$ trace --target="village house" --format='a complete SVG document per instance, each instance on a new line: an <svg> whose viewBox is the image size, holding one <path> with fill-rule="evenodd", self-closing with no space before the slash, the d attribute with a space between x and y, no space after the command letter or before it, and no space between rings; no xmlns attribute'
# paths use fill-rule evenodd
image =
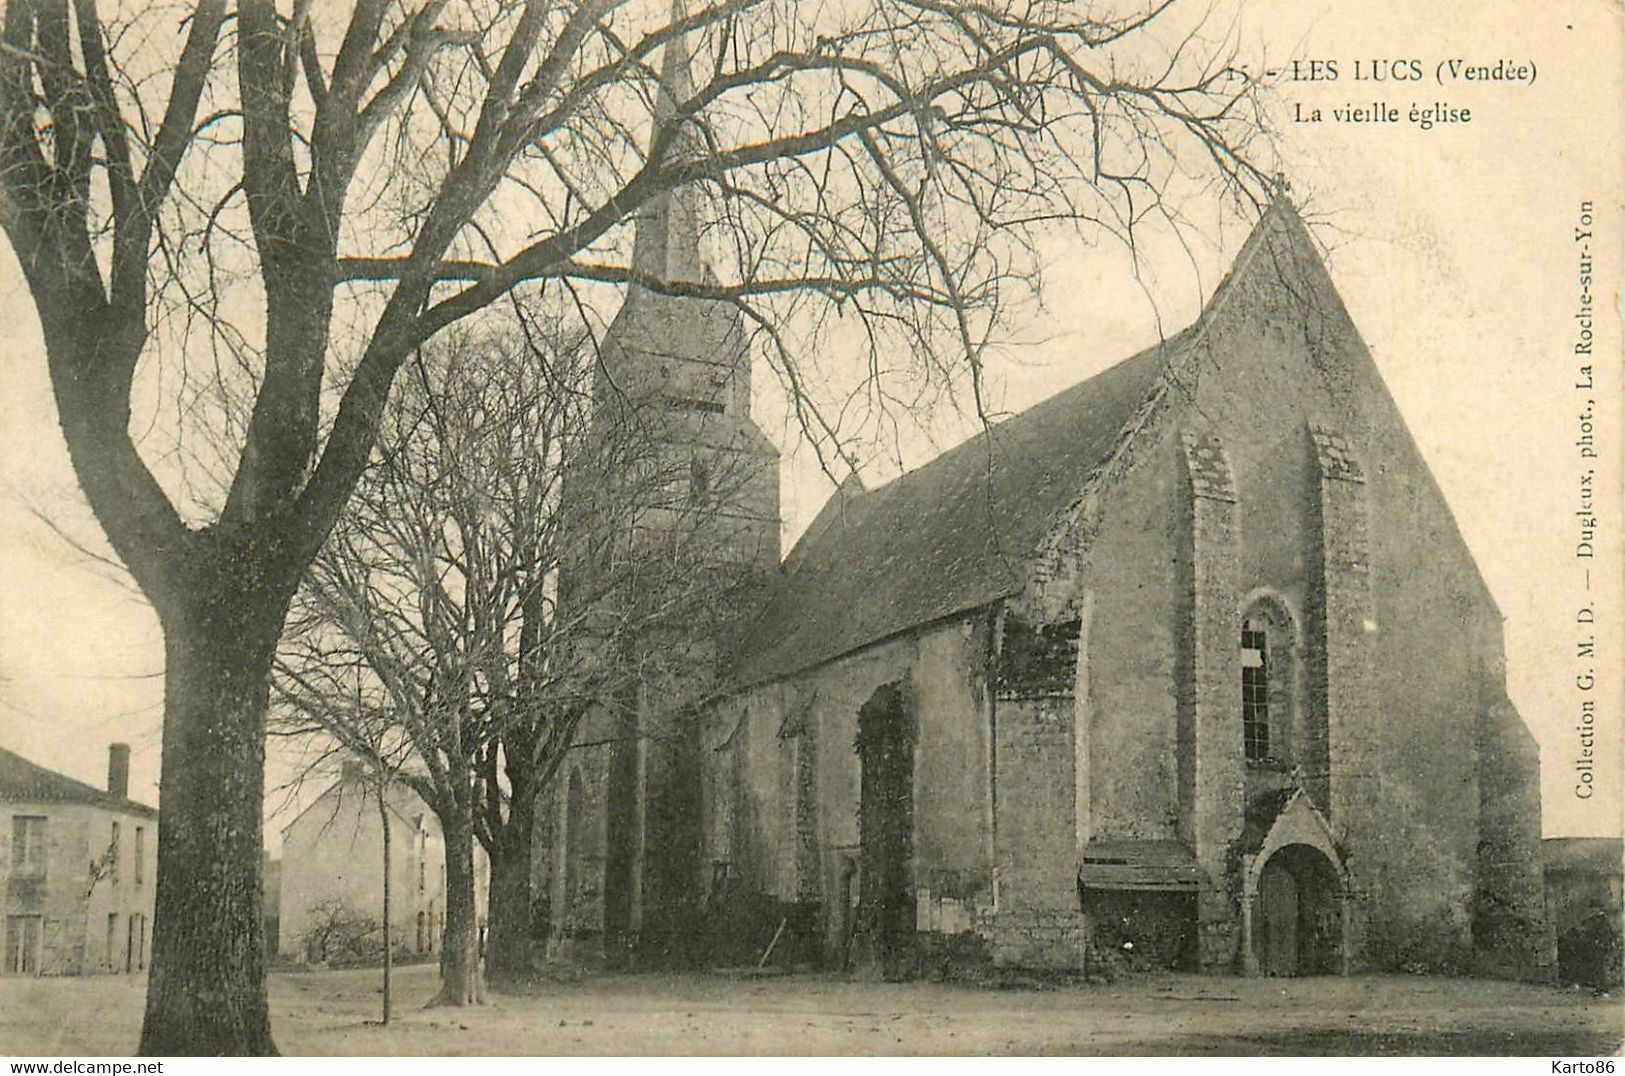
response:
<svg viewBox="0 0 1625 1076"><path fill-rule="evenodd" d="M158 811L128 799L130 747L122 743L110 745L107 784L105 791L33 763L0 747L0 863L0 889L4 895L4 959L0 975L67 975L141 972L147 965L154 902Z"/></svg>
<svg viewBox="0 0 1625 1076"><path fill-rule="evenodd" d="M358 955L354 950L339 952L337 948L353 943L380 945L383 916L384 834L376 783L358 762L345 762L340 777L283 828L279 875L277 955L296 963L316 963ZM399 781L391 783L384 798L390 844L390 917L393 948L405 957L439 953L445 914L445 847L437 817L411 788ZM487 870L484 856L476 849L476 904L483 937Z"/></svg>
<svg viewBox="0 0 1625 1076"><path fill-rule="evenodd" d="M572 951L703 960L706 934L751 932L753 947L904 974L928 953L1009 966L1072 969L1123 959L1218 972L1293 975L1401 968L1549 977L1554 951L1543 900L1537 746L1506 693L1501 614L1301 219L1284 194L1269 206L1199 317L1187 328L873 491L850 478L780 561L777 454L751 419L750 359L737 313L721 302L681 294L683 284L711 279L701 257L699 193L679 188L638 216L634 266L660 288L633 287L603 346L605 377L675 455L692 459L691 504L711 503L712 565L728 613L648 646L669 658L631 701L588 721L554 792L534 877ZM687 92L686 60L676 46L666 56L663 123ZM735 477L725 494L699 481L722 469Z"/></svg>

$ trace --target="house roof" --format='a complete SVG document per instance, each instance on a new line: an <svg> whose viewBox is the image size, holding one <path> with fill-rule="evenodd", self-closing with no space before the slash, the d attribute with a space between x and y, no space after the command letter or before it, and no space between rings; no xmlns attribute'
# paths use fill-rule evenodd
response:
<svg viewBox="0 0 1625 1076"><path fill-rule="evenodd" d="M110 793L38 765L9 750L0 747L0 802L57 802L83 804L156 817L156 809Z"/></svg>
<svg viewBox="0 0 1625 1076"><path fill-rule="evenodd" d="M327 814L326 822L331 822L344 807L344 797L348 791L354 794L353 806L368 811L367 818L369 822L376 816L376 789L365 778L341 775L283 826L280 830L284 836L304 819L320 809ZM391 783L386 799L386 806L394 820L408 827L416 827L419 816L438 829L439 821L419 794L402 779Z"/></svg>

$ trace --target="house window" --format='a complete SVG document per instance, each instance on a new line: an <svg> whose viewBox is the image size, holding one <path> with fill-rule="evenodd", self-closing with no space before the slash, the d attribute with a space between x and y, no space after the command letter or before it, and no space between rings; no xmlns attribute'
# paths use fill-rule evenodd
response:
<svg viewBox="0 0 1625 1076"><path fill-rule="evenodd" d="M19 816L13 816L12 825L11 867L14 875L21 876L43 877L46 872L46 818L42 816Z"/></svg>
<svg viewBox="0 0 1625 1076"><path fill-rule="evenodd" d="M5 961L2 971L6 974L19 975L39 974L40 948L42 933L42 917L38 915L13 915L6 918Z"/></svg>
<svg viewBox="0 0 1625 1076"><path fill-rule="evenodd" d="M1243 727L1245 756L1248 761L1261 761L1271 757L1269 713L1269 647L1268 633L1256 617L1243 622L1241 645Z"/></svg>
<svg viewBox="0 0 1625 1076"><path fill-rule="evenodd" d="M108 875L111 883L115 888L120 884L121 832L120 822L111 822L111 831L110 842L106 853L108 862Z"/></svg>
<svg viewBox="0 0 1625 1076"><path fill-rule="evenodd" d="M138 888L144 884L144 827L136 826L134 832L134 883Z"/></svg>
<svg viewBox="0 0 1625 1076"><path fill-rule="evenodd" d="M117 971L115 959L116 955L117 931L117 913L109 913L107 917L106 934L106 966L109 971Z"/></svg>

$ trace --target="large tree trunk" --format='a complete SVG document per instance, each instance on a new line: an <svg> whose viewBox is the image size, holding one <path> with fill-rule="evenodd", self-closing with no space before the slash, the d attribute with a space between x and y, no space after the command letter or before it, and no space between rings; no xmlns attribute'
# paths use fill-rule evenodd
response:
<svg viewBox="0 0 1625 1076"><path fill-rule="evenodd" d="M140 1051L144 1055L275 1055L267 1006L264 941L261 915L264 740L270 670L285 607L274 598L223 592L203 594L207 584L193 588L183 612L170 614L165 623L165 707L162 742L162 789L151 966Z"/></svg>
<svg viewBox="0 0 1625 1076"><path fill-rule="evenodd" d="M487 974L493 987L517 987L529 982L535 971L531 916L532 895L531 864L534 823L534 803L522 796L512 803L509 817L498 838L489 849L491 873L489 903L489 932L487 950Z"/></svg>
<svg viewBox="0 0 1625 1076"><path fill-rule="evenodd" d="M459 1006L478 1004L483 1001L483 989L480 977L477 915L473 858L473 830L471 814L465 804L455 804L450 817L441 819L446 849L446 912L441 963L442 988L432 1004Z"/></svg>

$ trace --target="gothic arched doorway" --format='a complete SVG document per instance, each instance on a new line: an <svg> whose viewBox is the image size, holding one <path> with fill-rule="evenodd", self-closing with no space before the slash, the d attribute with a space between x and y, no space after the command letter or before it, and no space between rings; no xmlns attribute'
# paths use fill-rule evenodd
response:
<svg viewBox="0 0 1625 1076"><path fill-rule="evenodd" d="M1269 976L1299 976L1337 973L1342 963L1343 932L1341 887L1337 871L1322 852L1306 844L1289 844L1279 849L1267 860L1258 877L1258 908L1252 937L1259 971Z"/></svg>
<svg viewBox="0 0 1625 1076"><path fill-rule="evenodd" d="M879 687L859 711L857 742L861 777L859 815L860 842L858 930L872 947L872 954L885 978L897 978L908 974L915 932L915 898L913 852L913 803L915 726L903 684L889 684Z"/></svg>

